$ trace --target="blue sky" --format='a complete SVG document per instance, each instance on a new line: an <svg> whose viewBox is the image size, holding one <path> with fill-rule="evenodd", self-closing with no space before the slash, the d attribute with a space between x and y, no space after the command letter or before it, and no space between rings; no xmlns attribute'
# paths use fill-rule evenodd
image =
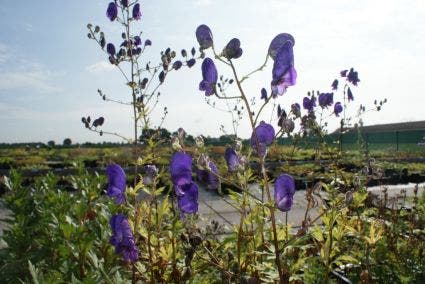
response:
<svg viewBox="0 0 425 284"><path fill-rule="evenodd" d="M278 103L287 108L292 102L300 102L308 90L330 91L330 84L342 69L352 67L358 70L361 81L358 88L354 89L355 103L351 106L352 114L360 103L371 106L374 99L387 97L389 101L382 112L368 114L364 119L366 124L421 120L425 119L424 105L425 27L425 1L369 1L365 0L353 1L239 0L231 1L213 0L140 1L143 15L136 28L144 32L142 37L153 40L153 45L145 55L148 61L157 62L161 50L170 47L176 50L197 46L194 31L199 24L207 24L212 30L216 47L219 51L232 37L239 37L244 55L235 61L241 76L261 65L264 60L270 40L280 32L292 33L296 40L294 50L298 81L284 96L278 98ZM119 25L109 22L105 15L108 1L93 0L63 1L3 1L0 11L0 142L55 141L61 143L66 136L77 142L110 140L117 141L114 137L100 137L83 129L80 120L83 115L106 116L105 130L119 131L129 137L131 132L131 113L128 108L101 101L95 91L99 88L115 99L126 99L129 95L120 73L109 65L106 57L94 42L87 39L86 23L98 24L105 31L108 40L118 44L120 40ZM159 122L162 107L167 106L170 112L163 126L173 131L182 126L191 134L220 135L219 125L224 125L228 132L232 131L229 116L206 105L198 86L201 77L199 61L193 69L185 69L170 75L162 89L160 105L153 117L154 124ZM257 74L244 84L249 97L259 96L261 87L268 88L271 80L271 63L264 71ZM243 138L249 136L249 125L245 119L238 130ZM231 75L225 66L217 64L220 74ZM329 126L332 130L338 123L334 120Z"/></svg>

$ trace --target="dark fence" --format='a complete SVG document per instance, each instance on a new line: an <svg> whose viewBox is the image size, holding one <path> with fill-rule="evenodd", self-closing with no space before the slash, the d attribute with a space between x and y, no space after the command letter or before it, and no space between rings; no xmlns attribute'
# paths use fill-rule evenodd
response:
<svg viewBox="0 0 425 284"><path fill-rule="evenodd" d="M425 130L408 130L404 131L382 132L370 132L366 133L352 132L344 133L341 138L343 150L352 150L361 149L362 147L366 147L370 150L401 151L425 151ZM298 141L299 145L305 147L315 147L318 142L318 137L314 136L308 136ZM330 134L324 137L324 141L330 145L334 144L337 148L340 137L340 134ZM282 138L277 142L281 145L292 145L294 142L293 138Z"/></svg>

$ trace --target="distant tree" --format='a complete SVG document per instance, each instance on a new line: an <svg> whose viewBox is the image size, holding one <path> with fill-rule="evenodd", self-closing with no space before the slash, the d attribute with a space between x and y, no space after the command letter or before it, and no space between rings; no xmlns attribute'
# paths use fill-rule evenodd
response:
<svg viewBox="0 0 425 284"><path fill-rule="evenodd" d="M65 140L64 138L63 145L64 146L68 146L72 145L72 140L70 138L66 138Z"/></svg>
<svg viewBox="0 0 425 284"><path fill-rule="evenodd" d="M55 141L51 140L47 142L47 145L50 147L54 147L55 145Z"/></svg>

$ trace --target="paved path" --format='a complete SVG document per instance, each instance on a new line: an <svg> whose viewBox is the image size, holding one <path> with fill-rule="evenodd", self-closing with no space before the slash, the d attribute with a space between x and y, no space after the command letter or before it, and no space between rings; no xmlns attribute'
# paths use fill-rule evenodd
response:
<svg viewBox="0 0 425 284"><path fill-rule="evenodd" d="M212 220L216 220L227 227L227 231L231 229L232 225L236 225L239 223L240 215L234 201L231 200L229 196L221 196L213 191L206 191L204 188L200 187L199 196L199 213L201 221L200 224L207 224ZM383 189L388 186L388 197L393 199L399 206L403 201L401 190L406 190L406 196L411 198L414 194L413 191L416 184L406 184L408 185L385 186L378 186L367 189L379 198L383 198ZM307 203L305 199L305 190L298 190L295 194L293 207L288 215L288 223L295 227L299 226L304 218L305 210ZM8 211L4 208L1 198L0 200L0 219L10 216ZM254 187L250 187L250 192L258 198L261 198L261 191ZM285 223L285 214L276 210L278 222ZM425 183L419 184L418 197L422 196L425 187ZM312 209L309 214L313 220L318 214L316 209ZM7 224L0 222L0 237ZM0 248L1 246L1 238L0 240Z"/></svg>

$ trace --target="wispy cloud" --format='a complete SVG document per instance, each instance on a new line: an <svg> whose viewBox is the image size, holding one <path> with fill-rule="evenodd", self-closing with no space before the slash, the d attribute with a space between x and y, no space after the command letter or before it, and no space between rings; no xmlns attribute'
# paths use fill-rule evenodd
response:
<svg viewBox="0 0 425 284"><path fill-rule="evenodd" d="M98 74L106 72L110 72L110 71L114 70L114 66L111 64L105 61L100 61L98 62L93 64L86 67L86 70L91 73L94 74Z"/></svg>
<svg viewBox="0 0 425 284"><path fill-rule="evenodd" d="M0 91L20 90L31 91L43 94L60 92L62 89L51 82L52 73L47 70L29 70L31 71L13 72L0 72Z"/></svg>
<svg viewBox="0 0 425 284"><path fill-rule="evenodd" d="M208 6L213 2L210 0L197 0L193 3L197 6Z"/></svg>
<svg viewBox="0 0 425 284"><path fill-rule="evenodd" d="M46 94L47 93L53 93L60 92L62 89L53 82L55 77L57 77L57 72L53 72L43 65L38 62L29 59L16 53L13 48L0 42L0 62L3 66L0 66L0 95L2 91L20 90Z"/></svg>

